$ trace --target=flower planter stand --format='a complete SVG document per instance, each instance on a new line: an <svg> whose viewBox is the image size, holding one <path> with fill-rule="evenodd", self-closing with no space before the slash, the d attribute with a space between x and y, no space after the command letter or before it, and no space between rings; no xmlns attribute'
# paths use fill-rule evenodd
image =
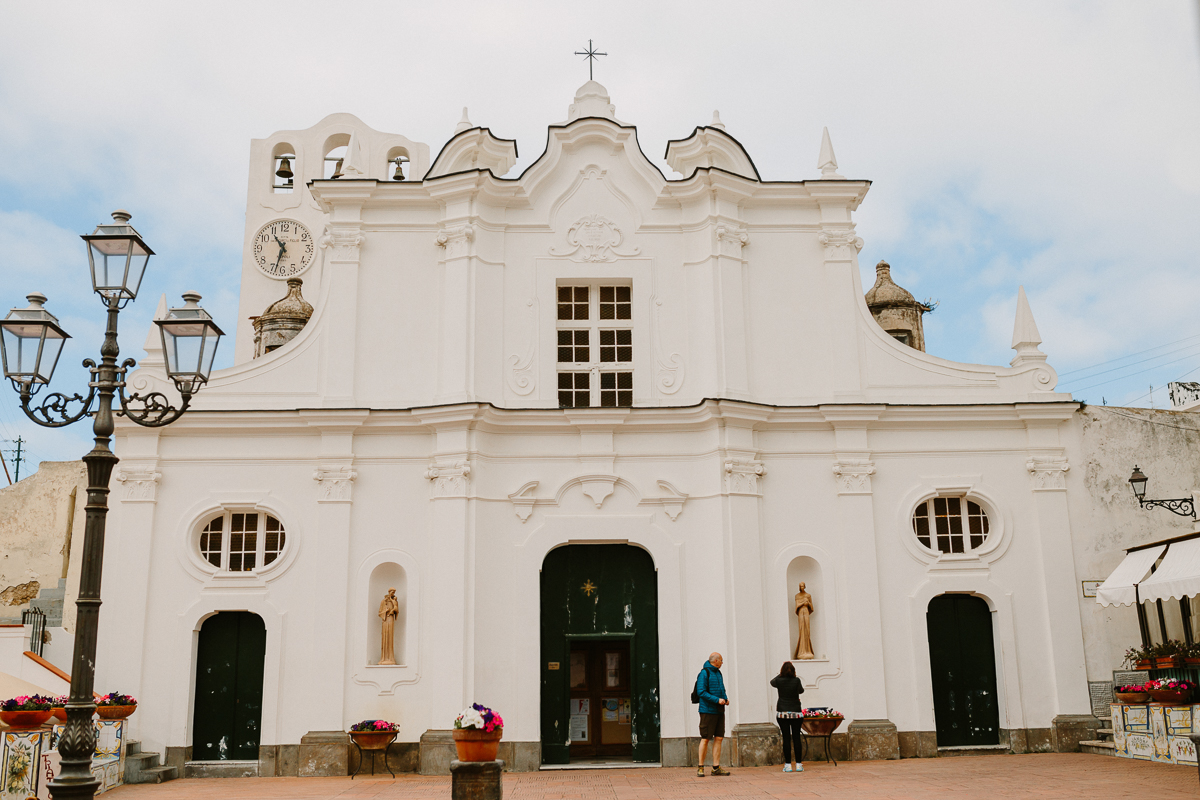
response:
<svg viewBox="0 0 1200 800"><path fill-rule="evenodd" d="M0 711L0 720L14 730L33 730L39 728L52 717L52 708L42 710L28 710Z"/></svg>
<svg viewBox="0 0 1200 800"><path fill-rule="evenodd" d="M1118 703L1134 705L1142 705L1147 704L1150 700L1150 694L1147 692L1116 692L1115 695Z"/></svg>
<svg viewBox="0 0 1200 800"><path fill-rule="evenodd" d="M1166 705L1180 705L1186 702L1190 694L1190 690L1175 691L1171 690L1152 690L1149 692L1154 702Z"/></svg>
<svg viewBox="0 0 1200 800"><path fill-rule="evenodd" d="M351 778L353 779L361 770L365 756L365 752L371 752L371 775L374 776L374 753L381 750L384 752L385 767L394 779L396 777L388 762L388 756L390 748L397 737L399 731L351 731L349 734L352 742L358 750L359 756L359 764Z"/></svg>
<svg viewBox="0 0 1200 800"><path fill-rule="evenodd" d="M459 761L466 763L496 761L499 743L503 732L502 728L489 732L471 728L457 728L452 730L452 735L454 740Z"/></svg>
<svg viewBox="0 0 1200 800"><path fill-rule="evenodd" d="M133 714L137 707L136 705L111 705L107 706L96 706L96 713L100 719L111 720L122 720L127 718Z"/></svg>
<svg viewBox="0 0 1200 800"><path fill-rule="evenodd" d="M844 719L843 717L826 717L824 718L804 718L801 723L802 734L801 741L801 761L806 760L808 742L810 738L824 739L824 747L827 761L831 763L836 767L838 763L833 758L831 752L831 737Z"/></svg>

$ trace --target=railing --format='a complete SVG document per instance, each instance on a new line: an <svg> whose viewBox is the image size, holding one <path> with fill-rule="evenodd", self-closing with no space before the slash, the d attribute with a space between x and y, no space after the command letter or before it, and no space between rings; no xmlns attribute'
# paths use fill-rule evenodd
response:
<svg viewBox="0 0 1200 800"><path fill-rule="evenodd" d="M22 624L31 625L30 639L29 650L41 657L43 653L47 615L40 609L32 608L22 612Z"/></svg>

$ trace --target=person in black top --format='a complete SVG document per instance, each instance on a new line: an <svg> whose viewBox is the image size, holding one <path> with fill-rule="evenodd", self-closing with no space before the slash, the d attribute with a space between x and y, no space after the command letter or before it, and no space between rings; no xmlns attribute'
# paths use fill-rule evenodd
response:
<svg viewBox="0 0 1200 800"><path fill-rule="evenodd" d="M784 772L796 772L803 771L803 767L799 760L801 741L802 706L799 697L804 691L802 681L798 678L793 664L786 660L781 667L780 674L770 681L771 686L775 687L778 693L777 708L777 721L782 734L783 748Z"/></svg>

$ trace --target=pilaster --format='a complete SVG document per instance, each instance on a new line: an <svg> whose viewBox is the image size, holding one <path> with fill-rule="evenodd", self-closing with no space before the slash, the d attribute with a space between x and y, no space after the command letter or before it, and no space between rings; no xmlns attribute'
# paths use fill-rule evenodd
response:
<svg viewBox="0 0 1200 800"><path fill-rule="evenodd" d="M867 184L855 181L832 180L808 184L810 192L818 201L821 219L818 240L823 249L825 290L822 296L830 306L824 322L828 327L826 339L832 350L831 363L837 365L831 380L835 398L851 399L861 394L862 384L858 329L863 293L858 268L858 253L863 246L863 240L857 236L851 213L865 194Z"/></svg>
<svg viewBox="0 0 1200 800"><path fill-rule="evenodd" d="M361 210L364 202L370 197L375 181L342 180L335 186L322 186L322 197L329 211L329 220L317 244L324 252L324 280L330 283L321 317L327 321L322 328L323 345L321 355L322 396L327 407L343 408L354 405L357 352L358 287L361 249L367 239L362 229Z"/></svg>

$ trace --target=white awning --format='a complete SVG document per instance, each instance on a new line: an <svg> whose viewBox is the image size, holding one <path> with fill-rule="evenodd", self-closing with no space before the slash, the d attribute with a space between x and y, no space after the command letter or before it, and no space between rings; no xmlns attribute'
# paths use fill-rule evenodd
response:
<svg viewBox="0 0 1200 800"><path fill-rule="evenodd" d="M1163 544L1128 553L1122 562L1096 591L1097 602L1103 606L1116 605L1130 605L1135 604L1138 594L1135 590L1135 584L1141 584L1154 564L1168 545ZM1147 599L1145 593L1140 593L1141 600Z"/></svg>
<svg viewBox="0 0 1200 800"><path fill-rule="evenodd" d="M1189 597L1200 593L1200 539L1189 539L1171 543L1164 559L1152 576L1139 585L1140 596L1143 601Z"/></svg>

